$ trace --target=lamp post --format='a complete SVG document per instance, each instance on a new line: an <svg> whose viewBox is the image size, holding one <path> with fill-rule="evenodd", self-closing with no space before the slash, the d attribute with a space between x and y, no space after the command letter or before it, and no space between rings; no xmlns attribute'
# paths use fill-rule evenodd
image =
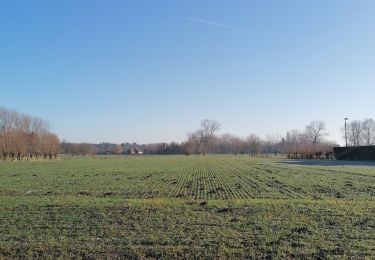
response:
<svg viewBox="0 0 375 260"><path fill-rule="evenodd" d="M345 122L345 136L346 148L348 146L347 139L347 122L348 118L344 118Z"/></svg>

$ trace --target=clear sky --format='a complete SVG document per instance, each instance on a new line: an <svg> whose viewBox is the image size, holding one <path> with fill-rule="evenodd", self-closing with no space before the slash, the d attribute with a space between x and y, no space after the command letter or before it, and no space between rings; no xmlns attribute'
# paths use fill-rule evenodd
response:
<svg viewBox="0 0 375 260"><path fill-rule="evenodd" d="M375 118L375 0L347 1L343 0L299 1L200 0L178 1L73 0L55 1L2 0L0 8L0 105L41 117L50 121L54 131L64 140L81 142L134 142L182 141L188 132L198 128L201 118L217 119L222 125L221 133L229 132L243 137L253 133L263 136L268 133L284 134L286 130L294 128L301 129L312 120L326 120L331 139L342 142L340 129L346 116L352 119Z"/></svg>

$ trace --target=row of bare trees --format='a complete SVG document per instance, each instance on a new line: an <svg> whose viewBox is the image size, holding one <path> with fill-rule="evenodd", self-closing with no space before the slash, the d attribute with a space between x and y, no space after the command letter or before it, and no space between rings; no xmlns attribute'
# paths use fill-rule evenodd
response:
<svg viewBox="0 0 375 260"><path fill-rule="evenodd" d="M201 154L205 155L206 153L219 154L227 154L231 153L236 154L250 154L255 155L260 152L264 141L257 136L253 134L246 138L242 138L231 134L216 135L212 135L208 138L202 138L199 134L195 133L188 134L188 139L183 145L183 151L187 154Z"/></svg>
<svg viewBox="0 0 375 260"><path fill-rule="evenodd" d="M258 154L285 154L291 158L332 158L332 149L335 144L324 139L324 137L328 135L325 122L321 121L313 121L306 126L304 130L291 130L287 132L285 136L277 135L267 135L264 139L255 134L251 134L245 138L238 137L231 134L225 134L218 136L214 134L220 129L220 124L214 120L203 120L199 129L192 133L188 134L188 139L183 145L183 151L187 154L201 154L205 155L206 153L223 154L229 153L238 154L250 154L254 156Z"/></svg>
<svg viewBox="0 0 375 260"><path fill-rule="evenodd" d="M375 144L375 122L373 119L369 118L369 119L360 120L356 120L352 121L347 124L346 135L345 137L345 129L341 129L343 130L344 138L346 138L349 146L371 146Z"/></svg>
<svg viewBox="0 0 375 260"><path fill-rule="evenodd" d="M70 143L63 141L63 142L61 145L61 152L66 155L80 155L84 156L89 155L93 155L97 154L99 150L96 144L84 143Z"/></svg>
<svg viewBox="0 0 375 260"><path fill-rule="evenodd" d="M152 143L148 144L126 143L119 144L111 143L101 143L97 144L91 143L70 143L64 141L61 145L61 152L66 155L78 156L95 155L112 155L129 154L129 151L137 149L137 150L142 152L142 154L150 155L154 155L158 154L162 155L173 154L182 154L184 145L180 143L173 142L169 143Z"/></svg>
<svg viewBox="0 0 375 260"><path fill-rule="evenodd" d="M17 160L42 157L45 158L56 158L60 150L60 142L56 134L51 133L49 123L42 119L18 112L14 110L0 107L0 158L4 159L4 160L8 158L13 160L17 159Z"/></svg>
<svg viewBox="0 0 375 260"><path fill-rule="evenodd" d="M290 158L301 158L310 159L314 158L321 159L321 158L332 159L333 157L333 147L337 145L333 142L331 142L326 140L323 138L329 134L326 131L326 126L325 122L321 121L314 121L307 125L304 131L294 129L287 132L281 143L284 153Z"/></svg>

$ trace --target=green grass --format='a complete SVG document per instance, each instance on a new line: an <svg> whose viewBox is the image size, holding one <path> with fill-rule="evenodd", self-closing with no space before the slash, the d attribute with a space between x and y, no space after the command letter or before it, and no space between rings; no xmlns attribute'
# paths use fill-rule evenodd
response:
<svg viewBox="0 0 375 260"><path fill-rule="evenodd" d="M76 257L81 258L168 258L216 257L225 258L320 258L375 258L375 167L333 166L298 166L281 163L274 159L258 159L245 156L146 156L142 157L111 157L42 161L0 162L0 258L27 258L31 257L56 258Z"/></svg>

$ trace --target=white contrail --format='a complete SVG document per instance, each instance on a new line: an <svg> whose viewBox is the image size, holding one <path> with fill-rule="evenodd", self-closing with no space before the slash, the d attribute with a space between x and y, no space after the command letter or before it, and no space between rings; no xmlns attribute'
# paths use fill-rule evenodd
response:
<svg viewBox="0 0 375 260"><path fill-rule="evenodd" d="M248 29L235 27L228 25L222 24L210 21L197 18L192 17L188 17L187 19L193 21L201 23L210 24L208 25L213 25L228 29L232 30L241 31L251 32L253 31Z"/></svg>

